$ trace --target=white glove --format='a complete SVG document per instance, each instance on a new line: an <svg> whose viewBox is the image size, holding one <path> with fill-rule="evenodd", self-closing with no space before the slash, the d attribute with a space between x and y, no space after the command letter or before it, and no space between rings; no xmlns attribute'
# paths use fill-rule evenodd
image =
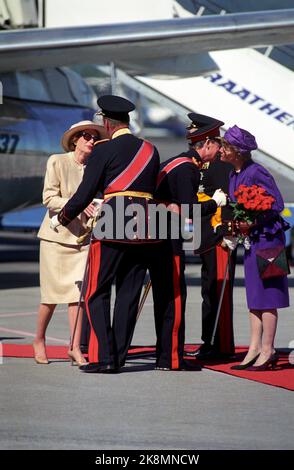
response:
<svg viewBox="0 0 294 470"><path fill-rule="evenodd" d="M60 225L61 225L58 219L58 217L59 216L55 215L50 219L50 228L55 231L56 231L56 228Z"/></svg>
<svg viewBox="0 0 294 470"><path fill-rule="evenodd" d="M245 248L245 250L249 250L251 246L250 239L247 235L246 237L245 235L243 243Z"/></svg>
<svg viewBox="0 0 294 470"><path fill-rule="evenodd" d="M96 217L99 217L100 213L101 213L102 205L104 201L104 199L94 198L92 202L95 206L97 210L96 213Z"/></svg>
<svg viewBox="0 0 294 470"><path fill-rule="evenodd" d="M227 198L226 194L221 190L223 189L217 189L214 193L212 197L213 201L214 199L218 207L220 207L225 206L227 202Z"/></svg>
<svg viewBox="0 0 294 470"><path fill-rule="evenodd" d="M238 244L238 238L233 236L227 236L223 238L223 240L224 242L231 251L235 250Z"/></svg>

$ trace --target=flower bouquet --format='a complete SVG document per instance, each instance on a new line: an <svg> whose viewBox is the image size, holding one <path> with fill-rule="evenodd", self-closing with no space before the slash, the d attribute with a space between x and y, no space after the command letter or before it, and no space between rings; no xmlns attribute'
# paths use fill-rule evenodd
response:
<svg viewBox="0 0 294 470"><path fill-rule="evenodd" d="M244 185L240 185L234 194L236 198L236 202L230 204L233 208L233 218L235 222L235 225L238 236L238 242L244 244L245 248L249 250L250 246L249 235L251 230L256 224L256 220L259 215L272 208L272 205L275 200L271 195L269 195L265 189L256 185L248 186Z"/></svg>

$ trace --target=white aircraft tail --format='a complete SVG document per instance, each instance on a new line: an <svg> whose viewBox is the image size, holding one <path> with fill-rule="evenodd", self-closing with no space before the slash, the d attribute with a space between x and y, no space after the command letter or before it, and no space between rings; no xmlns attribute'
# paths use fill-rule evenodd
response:
<svg viewBox="0 0 294 470"><path fill-rule="evenodd" d="M225 122L225 129L235 124L246 129L255 135L259 148L256 154L260 162L288 178L294 179L294 153L293 149L294 137L294 76L293 72L256 51L252 49L239 49L235 50L212 52L211 56L218 66L219 70L205 76L172 80L158 80L139 76L139 81L148 85L158 92L179 103L186 109L213 116Z"/></svg>

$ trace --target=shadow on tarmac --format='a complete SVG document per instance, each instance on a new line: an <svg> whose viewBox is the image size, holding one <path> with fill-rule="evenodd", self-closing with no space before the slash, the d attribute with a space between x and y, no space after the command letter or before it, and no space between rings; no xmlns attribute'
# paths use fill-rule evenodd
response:
<svg viewBox="0 0 294 470"><path fill-rule="evenodd" d="M0 337L0 342L2 341L6 341L6 340L10 341L11 340L24 340L25 338L26 337L22 337L18 336L19 337Z"/></svg>
<svg viewBox="0 0 294 470"><path fill-rule="evenodd" d="M13 271L14 272L0 272L0 289L28 288L33 287L39 287L39 272L33 273L28 273Z"/></svg>

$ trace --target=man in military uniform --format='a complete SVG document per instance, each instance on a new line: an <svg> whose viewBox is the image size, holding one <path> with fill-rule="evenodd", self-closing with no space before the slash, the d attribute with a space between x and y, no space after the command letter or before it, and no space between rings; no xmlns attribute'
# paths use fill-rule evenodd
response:
<svg viewBox="0 0 294 470"><path fill-rule="evenodd" d="M176 370L189 368L189 363L184 361L185 312L186 298L186 285L184 272L185 268L185 257L181 238L174 240L168 240L163 246L157 281L152 280L154 301L155 318L157 337L157 368L161 370ZM193 142L198 142L197 152L193 146L187 151L162 163L160 168L155 195L156 201L165 203L168 207L172 202L172 210L181 210L181 204L189 204L190 218L193 218L193 205L198 203L197 194L200 182L200 170L203 164L214 160L220 148L219 131L222 122L207 116L193 113L196 124L192 131L188 131L191 137L193 133ZM202 215L215 213L218 206L226 205L226 196L222 191L216 190L210 200L201 204L201 211ZM164 266L168 266L167 271L163 272ZM161 284L161 291L156 292Z"/></svg>
<svg viewBox="0 0 294 470"><path fill-rule="evenodd" d="M136 216L130 215L135 204L143 210L138 212L138 218L142 217L148 220L148 204L152 200L159 168L159 157L157 149L149 142L135 137L129 129L129 114L135 107L130 101L118 96L106 95L98 98L98 105L101 109L104 125L110 140L102 146L95 147L88 161L83 180L74 196L66 204L51 225L57 227L57 222L66 225L85 209L99 191L103 194L104 200L101 217L93 231L97 238L98 223L105 219L106 226L102 236L100 228L99 238L91 243L89 258L89 275L87 291L85 297L85 305L91 328L88 352L89 364L79 368L86 373L116 372L124 363L128 344L133 332L141 288L145 273L146 257L152 258L152 245L155 246L148 237L148 226L142 234L139 221L135 222ZM111 286L115 277L117 281L117 301L114 310L113 323L111 326L110 307ZM131 238L126 232L129 222L134 222L134 232ZM111 223L106 219L103 215L112 214Z"/></svg>
<svg viewBox="0 0 294 470"><path fill-rule="evenodd" d="M234 353L233 316L233 288L236 254L230 254L226 248L222 246L223 233L222 221L232 220L232 210L228 205L217 209L214 216L202 214L201 229L201 245L197 251L202 261L201 279L202 309L202 339L204 343L197 352L187 352L187 356L195 356L201 360L220 358ZM217 188L221 188L227 195L229 183L229 174L232 170L232 166L221 161L218 154L215 160L202 166L200 173L201 182L198 192L199 201L209 201ZM215 337L212 338L216 321L217 312L226 266L229 261L229 271L227 279ZM198 150L197 133L195 141L193 130L197 124L198 117L193 112L188 116L192 121L187 135L192 147Z"/></svg>

